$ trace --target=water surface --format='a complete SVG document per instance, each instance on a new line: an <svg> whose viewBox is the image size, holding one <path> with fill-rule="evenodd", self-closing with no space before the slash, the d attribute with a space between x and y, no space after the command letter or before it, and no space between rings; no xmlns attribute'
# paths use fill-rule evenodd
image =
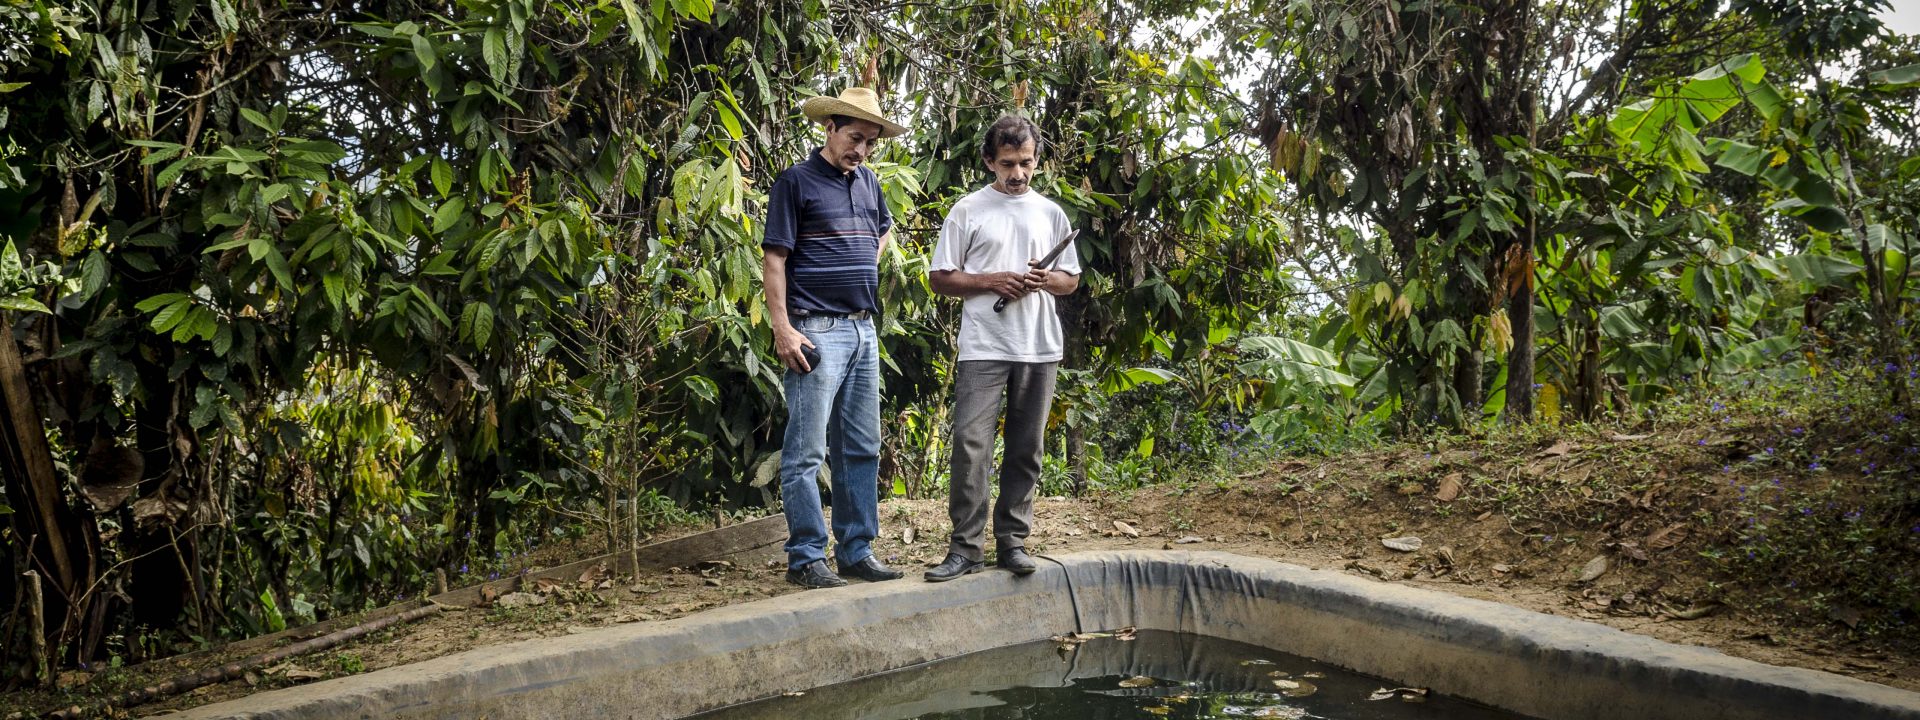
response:
<svg viewBox="0 0 1920 720"><path fill-rule="evenodd" d="M909 720L1055 720L1269 718L1297 720L1526 720L1525 716L1490 709L1463 700L1402 690L1380 700L1369 699L1379 691L1419 684L1416 678L1402 684L1346 671L1332 665L1221 638L1143 630L1130 642L1105 637L1070 646L1044 641L1001 648L877 676L700 714L698 720Z"/></svg>

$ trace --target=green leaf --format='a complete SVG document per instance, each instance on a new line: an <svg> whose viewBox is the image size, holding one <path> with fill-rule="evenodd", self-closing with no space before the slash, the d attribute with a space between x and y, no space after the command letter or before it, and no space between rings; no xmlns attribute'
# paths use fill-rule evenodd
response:
<svg viewBox="0 0 1920 720"><path fill-rule="evenodd" d="M270 133L277 133L278 129L267 116L251 108L241 108L239 112L246 121Z"/></svg>
<svg viewBox="0 0 1920 720"><path fill-rule="evenodd" d="M1775 258L1774 262L1788 273L1791 279L1818 287L1823 287L1841 284L1853 275L1865 272L1861 266L1833 256L1810 254L1802 254Z"/></svg>
<svg viewBox="0 0 1920 720"><path fill-rule="evenodd" d="M285 256L276 248L270 247L265 257L266 263L280 285L284 289L291 291L296 289L291 271Z"/></svg>
<svg viewBox="0 0 1920 720"><path fill-rule="evenodd" d="M452 170L449 164L443 159L437 157L432 160L430 171L431 180L439 196L443 198L447 197L451 189L453 179Z"/></svg>
<svg viewBox="0 0 1920 720"><path fill-rule="evenodd" d="M36 299L23 295L0 296L0 309L28 312L51 313L50 309Z"/></svg>
<svg viewBox="0 0 1920 720"><path fill-rule="evenodd" d="M155 177L155 183L160 188L165 188L172 185L188 167L193 158L183 158L173 162L159 172Z"/></svg>
<svg viewBox="0 0 1920 720"><path fill-rule="evenodd" d="M284 617L274 600L274 597L270 588L261 590L259 597L264 610L263 614L267 629L272 632L279 632L287 629Z"/></svg>
<svg viewBox="0 0 1920 720"><path fill-rule="evenodd" d="M25 82L14 82L12 83L0 83L0 93L10 93L26 87L29 83Z"/></svg>
<svg viewBox="0 0 1920 720"><path fill-rule="evenodd" d="M141 312L151 312L162 307L190 300L188 295L176 292L157 295L148 298L135 305L135 309Z"/></svg>
<svg viewBox="0 0 1920 720"><path fill-rule="evenodd" d="M1146 367L1137 367L1111 372L1101 380L1102 390L1110 394L1126 391L1143 384L1163 384L1178 380L1179 376L1171 371Z"/></svg>
<svg viewBox="0 0 1920 720"><path fill-rule="evenodd" d="M691 391L703 401L709 404L714 404L718 402L719 389L716 383L707 377L700 375L687 375L686 383Z"/></svg>
<svg viewBox="0 0 1920 720"><path fill-rule="evenodd" d="M716 105L715 109L723 125L731 138L736 140L741 139L743 135L742 126L732 111L723 105Z"/></svg>
<svg viewBox="0 0 1920 720"><path fill-rule="evenodd" d="M1881 89L1897 89L1920 83L1920 63L1871 72L1868 77L1869 83Z"/></svg>
<svg viewBox="0 0 1920 720"><path fill-rule="evenodd" d="M82 284L77 299L83 302L96 296L108 283L109 269L106 257L98 249L90 252L82 264L81 278Z"/></svg>
<svg viewBox="0 0 1920 720"><path fill-rule="evenodd" d="M434 212L433 232L437 234L443 233L451 229L460 219L466 208L466 203L463 198L455 197L445 202Z"/></svg>
<svg viewBox="0 0 1920 720"><path fill-rule="evenodd" d="M157 333L165 334L170 332L186 319L193 304L185 299L161 308L150 321L150 327Z"/></svg>
<svg viewBox="0 0 1920 720"><path fill-rule="evenodd" d="M505 34L500 27L492 27L486 31L483 41L483 54L484 60L495 83L503 85L507 84L507 76L509 65L509 59L506 45Z"/></svg>
<svg viewBox="0 0 1920 720"><path fill-rule="evenodd" d="M410 38L412 48L424 74L432 71L436 64L438 59L432 42L425 34L415 33Z"/></svg>
<svg viewBox="0 0 1920 720"><path fill-rule="evenodd" d="M492 334L494 319L494 311L487 302L474 302L468 304L462 314L460 325L460 335L470 341L477 350L484 350Z"/></svg>
<svg viewBox="0 0 1920 720"><path fill-rule="evenodd" d="M1717 154L1715 164L1735 171L1748 176L1755 176L1764 168L1770 153L1747 143L1729 139L1716 138L1709 145Z"/></svg>
<svg viewBox="0 0 1920 720"><path fill-rule="evenodd" d="M339 311L345 311L345 277L337 271L329 271L323 275L322 282L326 296L330 303Z"/></svg>

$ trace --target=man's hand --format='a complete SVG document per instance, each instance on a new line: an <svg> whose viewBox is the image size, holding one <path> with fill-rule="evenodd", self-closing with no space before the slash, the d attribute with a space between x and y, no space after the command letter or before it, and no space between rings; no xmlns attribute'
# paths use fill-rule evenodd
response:
<svg viewBox="0 0 1920 720"><path fill-rule="evenodd" d="M790 325L774 328L774 347L777 356L788 369L804 374L810 372L812 368L806 360L802 351L803 347L815 347L813 343L802 333Z"/></svg>
<svg viewBox="0 0 1920 720"><path fill-rule="evenodd" d="M1045 288L1051 279L1051 270L1038 267L1038 260L1029 260L1029 269L1023 278L1023 282L1026 286L1029 292Z"/></svg>
<svg viewBox="0 0 1920 720"><path fill-rule="evenodd" d="M1032 271L1025 274L1013 272L999 272L980 275L985 289L1007 300L1016 300L1031 291L1034 287L1031 283Z"/></svg>

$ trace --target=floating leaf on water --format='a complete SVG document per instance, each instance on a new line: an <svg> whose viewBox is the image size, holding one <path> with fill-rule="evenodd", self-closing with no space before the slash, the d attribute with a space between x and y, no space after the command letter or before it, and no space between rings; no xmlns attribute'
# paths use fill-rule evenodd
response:
<svg viewBox="0 0 1920 720"><path fill-rule="evenodd" d="M1387 548L1403 552L1417 552L1425 542L1417 536L1402 536L1404 537L1382 538L1381 543Z"/></svg>
<svg viewBox="0 0 1920 720"><path fill-rule="evenodd" d="M1310 696L1317 692L1318 688L1311 683L1294 680L1277 679L1272 681L1281 694L1288 697L1298 698Z"/></svg>
<svg viewBox="0 0 1920 720"><path fill-rule="evenodd" d="M1119 686L1123 688L1134 688L1149 687L1156 684L1156 680L1152 678L1144 676L1133 676L1119 682Z"/></svg>
<svg viewBox="0 0 1920 720"><path fill-rule="evenodd" d="M807 693L804 691L789 691L782 694L785 697L798 697L803 696Z"/></svg>
<svg viewBox="0 0 1920 720"><path fill-rule="evenodd" d="M1309 672L1303 673L1299 676L1304 679L1320 679L1326 677L1324 673L1314 671L1316 672Z"/></svg>
<svg viewBox="0 0 1920 720"><path fill-rule="evenodd" d="M1291 673L1284 671L1280 671L1276 670L1269 673L1269 677L1280 678L1291 678Z"/></svg>
<svg viewBox="0 0 1920 720"><path fill-rule="evenodd" d="M1264 707L1253 711L1249 717L1279 720L1303 720L1310 717L1305 708L1285 706L1277 707Z"/></svg>
<svg viewBox="0 0 1920 720"><path fill-rule="evenodd" d="M1369 696L1369 700L1376 701L1389 699L1399 696L1403 701L1414 702L1424 702L1429 691L1427 688L1403 687L1381 688L1376 690Z"/></svg>
<svg viewBox="0 0 1920 720"><path fill-rule="evenodd" d="M1116 531L1131 538L1138 538L1140 535L1139 531L1129 524L1123 521L1115 520L1112 524Z"/></svg>
<svg viewBox="0 0 1920 720"><path fill-rule="evenodd" d="M1239 662L1241 666L1268 665L1276 664L1270 660L1260 659L1250 659Z"/></svg>
<svg viewBox="0 0 1920 720"><path fill-rule="evenodd" d="M1597 555L1587 562L1582 569L1578 582L1585 583L1592 582L1606 573L1610 567L1606 555Z"/></svg>

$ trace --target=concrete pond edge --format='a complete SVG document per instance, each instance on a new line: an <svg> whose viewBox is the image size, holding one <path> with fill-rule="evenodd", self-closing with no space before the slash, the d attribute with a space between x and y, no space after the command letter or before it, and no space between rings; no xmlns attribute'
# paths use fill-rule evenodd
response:
<svg viewBox="0 0 1920 720"><path fill-rule="evenodd" d="M526 717L671 718L1065 633L1130 627L1211 635L1291 653L1546 720L1758 720L1779 718L1920 719L1920 694L1837 675L1752 662L1702 647L1676 645L1600 625L1447 594L1227 553L1159 551L1099 551L1044 558L1040 571L1026 578L993 571L936 585L908 579L807 592L733 605L669 621L621 625L572 636L527 640L195 708L166 718L517 718Z"/></svg>

